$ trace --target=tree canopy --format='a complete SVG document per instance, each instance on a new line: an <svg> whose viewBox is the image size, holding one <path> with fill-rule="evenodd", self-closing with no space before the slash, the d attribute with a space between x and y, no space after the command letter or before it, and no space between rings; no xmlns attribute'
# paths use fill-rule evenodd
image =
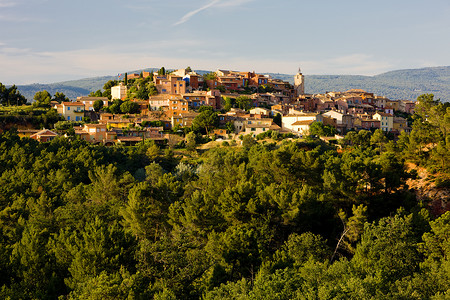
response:
<svg viewBox="0 0 450 300"><path fill-rule="evenodd" d="M34 97L35 102L34 103L35 106L42 107L50 107L50 104L52 97L48 91L44 90L44 91L37 92Z"/></svg>
<svg viewBox="0 0 450 300"><path fill-rule="evenodd" d="M5 106L19 106L24 104L27 102L25 97L22 95L20 93L15 85L13 85L9 88L4 85L0 82L0 104L4 105Z"/></svg>
<svg viewBox="0 0 450 300"><path fill-rule="evenodd" d="M192 127L194 131L206 133L208 136L211 129L218 126L219 120L218 113L214 111L213 107L207 106L201 106L199 110L198 109L199 114L194 119L192 123Z"/></svg>
<svg viewBox="0 0 450 300"><path fill-rule="evenodd" d="M450 212L435 212L432 199L418 199L407 183L417 175L406 168L405 162L425 168L442 189L449 174L446 122L448 110L443 111L440 102L434 102L416 115L411 134L402 134L397 141L377 131L349 132L338 147L313 138L286 140L279 142L258 141L249 135L243 137L243 146L221 146L194 151L196 132L190 132L186 137L188 149L171 149L146 140L134 146L114 146L93 145L79 139L60 137L44 144L29 138L20 138L14 130L0 132L0 299L305 299L443 299L449 296ZM209 131L202 119L214 119L214 110L206 107L199 110L198 130ZM112 105L119 109L125 102L118 100ZM425 138L425 131L433 137Z"/></svg>

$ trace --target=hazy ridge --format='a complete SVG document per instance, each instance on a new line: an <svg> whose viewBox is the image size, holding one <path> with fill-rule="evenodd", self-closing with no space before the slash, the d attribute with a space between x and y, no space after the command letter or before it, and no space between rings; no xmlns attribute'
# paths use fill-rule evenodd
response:
<svg viewBox="0 0 450 300"><path fill-rule="evenodd" d="M442 67L433 67L418 69L412 69L396 70L373 76L349 75L305 75L305 91L308 93L323 93L327 91L343 91L354 88L361 89L393 99L403 99L414 100L420 95L426 93L433 93L436 97L446 102L450 101L450 66L444 66ZM62 92L70 98L74 99L79 96L84 96L103 87L104 83L112 79L117 79L117 76L103 76L46 84L18 85L20 91L27 99L31 100L36 92L43 90L49 91L52 95L57 92ZM278 78L293 83L293 74L263 73L270 75L274 78ZM209 72L204 70L197 70L198 73L203 74ZM127 72L130 73L139 73L141 70ZM148 68L144 70L156 70L156 68Z"/></svg>

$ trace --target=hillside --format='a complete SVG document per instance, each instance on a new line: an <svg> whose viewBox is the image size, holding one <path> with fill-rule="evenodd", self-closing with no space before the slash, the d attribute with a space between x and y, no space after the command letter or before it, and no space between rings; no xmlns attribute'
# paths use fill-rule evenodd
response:
<svg viewBox="0 0 450 300"><path fill-rule="evenodd" d="M432 93L438 98L445 102L450 101L450 66L436 67L417 69L396 70L374 76L346 75L305 75L305 89L307 93L322 93L328 91L344 91L353 88L363 89L374 94L386 96L392 99L403 99L414 100L420 95L426 93ZM78 96L83 96L102 88L105 82L112 79L116 79L116 76L103 76L70 81L61 82L49 84L41 84L23 85L19 86L19 90L27 99L31 100L37 91L48 90L52 95L56 92L62 92L72 99L74 99ZM288 74L270 73L266 73L273 77L288 81L293 83L293 75ZM199 70L200 75L209 71ZM141 70L127 72L129 73L140 72ZM144 70L154 70L157 68L148 68Z"/></svg>
<svg viewBox="0 0 450 300"><path fill-rule="evenodd" d="M374 76L344 75L305 75L305 91L308 93L323 93L327 91L344 91L352 88L363 89L367 91L393 99L402 99L415 100L420 94L431 93L445 102L450 101L450 66L445 67L438 67L418 69L414 69L396 70ZM268 74L275 78L279 78L293 83L293 75L279 74Z"/></svg>

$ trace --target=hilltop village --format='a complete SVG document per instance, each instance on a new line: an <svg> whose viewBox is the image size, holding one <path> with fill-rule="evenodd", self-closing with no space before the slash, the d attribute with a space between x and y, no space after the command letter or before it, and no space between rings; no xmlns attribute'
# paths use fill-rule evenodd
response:
<svg viewBox="0 0 450 300"><path fill-rule="evenodd" d="M37 92L31 105L12 87L0 87L0 268L0 299L367 299L441 299L449 295L450 261L450 104L427 94L419 96L415 102L389 99L361 90L308 95L303 74L299 69L292 84L252 72L217 71L199 75L188 68L167 72L162 68L157 72L120 75L104 84L103 89L71 101L62 93Z"/></svg>
<svg viewBox="0 0 450 300"><path fill-rule="evenodd" d="M222 70L200 75L189 68L167 72L162 68L157 72L144 72L132 74L120 74L119 79L108 82L105 86L105 91L97 91L88 96L78 97L76 101L53 101L49 104L57 110L58 114L75 126L72 134L92 143L110 145L121 143L131 146L149 138L161 144L171 139L167 132L180 132L192 127L196 119L204 134L216 139L237 139L248 134L255 138L259 135L274 132L300 137L310 135L313 123L320 123L321 131L337 138L352 130L374 130L379 129L397 135L403 131L410 132L406 117L414 112L415 102L407 100L393 100L362 90L354 89L343 92L328 92L321 94L309 94L305 92L305 80L300 68L294 79L294 84L253 72L242 72ZM42 141L48 141L62 133L49 129L39 130L21 129L19 135L26 136Z"/></svg>

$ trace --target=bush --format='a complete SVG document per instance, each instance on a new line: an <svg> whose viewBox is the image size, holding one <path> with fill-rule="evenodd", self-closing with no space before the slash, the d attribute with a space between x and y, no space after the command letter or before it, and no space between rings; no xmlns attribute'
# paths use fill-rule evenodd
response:
<svg viewBox="0 0 450 300"><path fill-rule="evenodd" d="M229 141L223 141L222 144L222 146L227 147L231 145L227 142Z"/></svg>

